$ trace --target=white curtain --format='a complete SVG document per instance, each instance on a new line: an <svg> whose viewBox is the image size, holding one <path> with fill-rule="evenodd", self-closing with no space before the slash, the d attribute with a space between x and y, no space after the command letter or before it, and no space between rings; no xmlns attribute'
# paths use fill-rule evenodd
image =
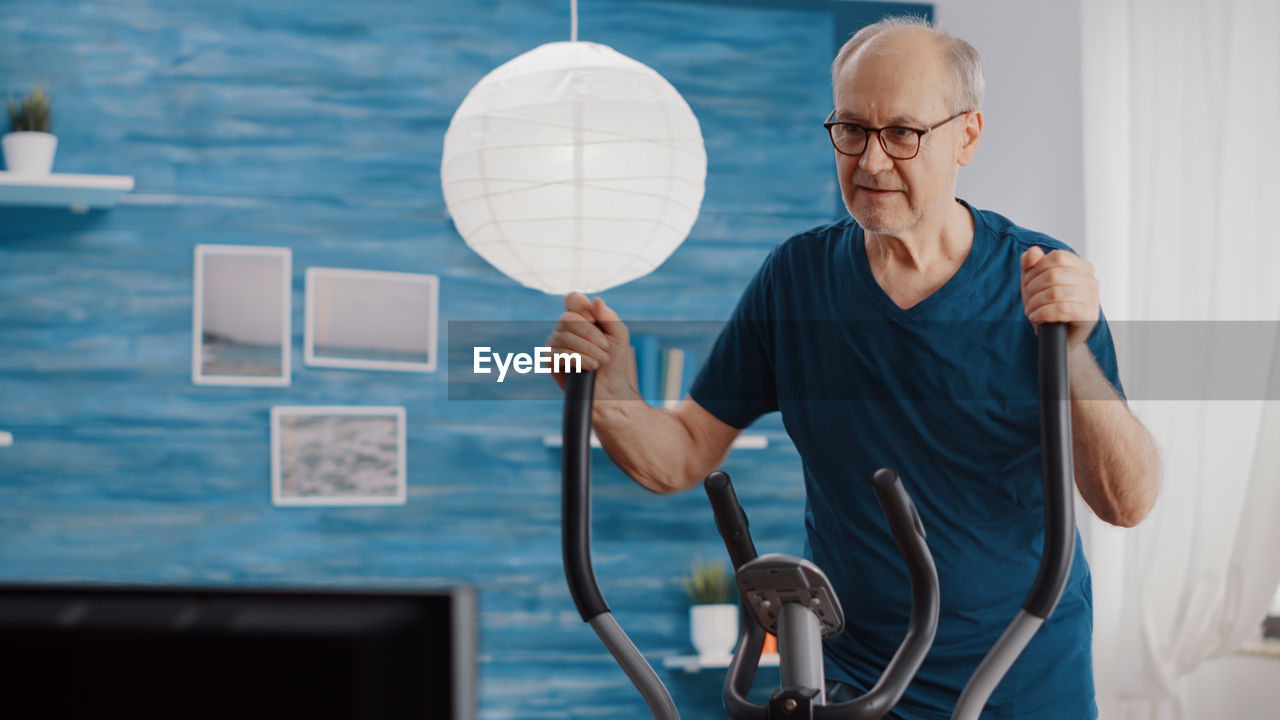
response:
<svg viewBox="0 0 1280 720"><path fill-rule="evenodd" d="M1228 653L1254 637L1280 578L1280 404L1264 397L1280 398L1280 352L1274 327L1280 318L1280 3L1275 0L1081 0L1086 253L1098 269L1104 308L1116 328L1117 349L1132 408L1154 434L1164 462L1160 498L1151 516L1136 529L1114 529L1082 513L1081 530L1094 574L1095 669L1102 720L1187 720L1179 680L1205 661ZM1144 339L1184 328L1197 342L1183 344L1175 354ZM1223 377L1238 372L1245 351L1259 378ZM1265 321L1247 326L1256 343L1241 343L1241 326L1227 321ZM1143 382L1152 377L1181 377L1180 394L1166 382ZM1253 387L1252 394L1233 396L1226 388Z"/></svg>

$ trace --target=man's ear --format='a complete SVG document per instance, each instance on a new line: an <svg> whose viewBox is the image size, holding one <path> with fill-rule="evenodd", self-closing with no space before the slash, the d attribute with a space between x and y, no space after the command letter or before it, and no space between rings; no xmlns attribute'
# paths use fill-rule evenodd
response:
<svg viewBox="0 0 1280 720"><path fill-rule="evenodd" d="M962 118L961 143L958 149L956 161L958 165L963 166L968 165L974 156L979 145L983 126L983 117L980 109L968 113Z"/></svg>

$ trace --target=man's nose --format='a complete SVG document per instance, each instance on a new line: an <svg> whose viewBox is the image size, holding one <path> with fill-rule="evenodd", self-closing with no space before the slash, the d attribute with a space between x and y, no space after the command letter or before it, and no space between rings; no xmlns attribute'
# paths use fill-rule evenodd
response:
<svg viewBox="0 0 1280 720"><path fill-rule="evenodd" d="M869 174L874 174L883 172L893 167L893 159L886 154L880 142L879 132L872 132L867 139L867 146L859 159L859 167Z"/></svg>

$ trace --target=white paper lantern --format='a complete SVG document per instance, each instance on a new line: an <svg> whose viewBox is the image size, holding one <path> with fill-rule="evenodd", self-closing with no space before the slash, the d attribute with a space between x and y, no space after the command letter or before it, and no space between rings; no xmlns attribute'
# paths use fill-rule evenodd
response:
<svg viewBox="0 0 1280 720"><path fill-rule="evenodd" d="M441 171L443 194L454 224L469 246L502 272L526 286L549 293L598 292L645 275L663 262L683 241L695 221L704 192L706 156L698 121L677 90L654 70L603 45L584 42L558 42L540 46L505 63L484 77L468 94L456 112L445 135Z"/></svg>

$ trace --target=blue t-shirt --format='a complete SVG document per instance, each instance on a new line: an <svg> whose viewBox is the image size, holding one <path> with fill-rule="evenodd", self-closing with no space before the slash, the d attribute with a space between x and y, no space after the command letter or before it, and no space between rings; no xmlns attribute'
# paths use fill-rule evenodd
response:
<svg viewBox="0 0 1280 720"><path fill-rule="evenodd" d="M778 411L802 458L806 492L806 554L825 570L836 588L847 622L843 633L825 642L826 676L865 691L873 685L903 639L910 612L910 581L870 482L877 467L895 468L919 511L938 570L941 598L941 620L932 649L894 714L907 720L946 720L971 673L1016 614L1037 573L1043 542L1043 499L1036 386L1037 344L1034 328L1025 317L1020 290L1020 255L1031 246L1070 250L1065 244L967 204L975 222L973 247L957 272L937 291L910 309L900 309L874 280L866 255L862 229L850 218L797 235L775 249L751 281L691 387L691 398L727 424L742 429L767 412ZM991 696L984 719L1092 720L1096 715L1091 659L1092 602L1089 570L1078 539L1070 579L1059 605ZM1114 350L1104 317L1087 341L1104 374L1121 393Z"/></svg>

